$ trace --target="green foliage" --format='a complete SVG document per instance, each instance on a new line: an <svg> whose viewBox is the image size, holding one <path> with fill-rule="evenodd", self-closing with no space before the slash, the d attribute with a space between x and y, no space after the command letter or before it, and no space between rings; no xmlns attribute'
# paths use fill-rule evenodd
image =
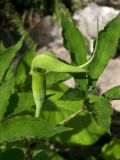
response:
<svg viewBox="0 0 120 160"><path fill-rule="evenodd" d="M92 115L94 118L97 124L103 128L104 130L110 134L110 126L111 122L112 108L110 103L105 98L101 97L99 101L95 102L91 108Z"/></svg>
<svg viewBox="0 0 120 160"><path fill-rule="evenodd" d="M8 141L15 141L26 138L28 139L31 138L39 138L37 139L49 138L54 135L62 132L65 131L70 130L64 127L56 127L55 125L51 124L48 122L40 118L36 118L27 116L18 116L14 118L10 118L10 119L6 121L1 124L0 125L0 131L1 129L0 136L0 142L2 143Z"/></svg>
<svg viewBox="0 0 120 160"><path fill-rule="evenodd" d="M87 42L78 29L79 28L76 28L74 24L69 17L68 17L62 13L61 15L61 19L62 33L64 46L67 50L71 57L72 63L76 65L81 65L86 62L87 58L86 60L87 50ZM88 82L86 76L86 74L82 73L80 75L79 73L79 78L75 78L75 79L77 83L80 87L81 90L86 90Z"/></svg>
<svg viewBox="0 0 120 160"><path fill-rule="evenodd" d="M60 156L55 153L56 152L48 151L40 151L35 155L34 155L32 160L38 160L42 159L49 160L65 160Z"/></svg>
<svg viewBox="0 0 120 160"><path fill-rule="evenodd" d="M4 119L4 115L6 111L9 104L10 95L12 94L14 87L14 79L13 78L9 79L6 83L5 81L0 87L0 120L3 120Z"/></svg>
<svg viewBox="0 0 120 160"><path fill-rule="evenodd" d="M32 48L25 53L24 54L21 58L21 59L16 68L15 77L15 81L17 86L18 85L24 86L26 81L27 81L30 76L28 74L30 70L30 65L31 67L32 60L35 55L36 46L33 46Z"/></svg>
<svg viewBox="0 0 120 160"><path fill-rule="evenodd" d="M119 160L120 158L120 139L114 138L108 143L106 144L102 147L102 154L104 159L107 160L105 159L114 160Z"/></svg>
<svg viewBox="0 0 120 160"><path fill-rule="evenodd" d="M27 158L35 160L40 159L62 160L63 158L57 154L57 150L64 153L72 146L86 146L91 145L98 141L102 135L106 133L110 134L110 130L112 110L110 100L119 99L120 97L119 91L120 87L118 86L107 91L103 95L99 95L96 84L97 80L105 68L110 58L114 53L119 37L120 14L109 23L105 29L99 33L97 41L92 58L87 61L87 56L86 41L82 35L78 30L72 21L69 16L64 15L64 11L60 15L64 45L71 57L72 64L68 64L55 57L52 53L46 52L41 55L34 57L35 55L36 45L32 46L27 52L22 55L17 64L16 69L14 66L14 58L16 57L16 53L21 47L24 39L24 35L17 44L9 48L5 48L1 43L0 48L0 82L0 143L5 146L1 146L0 158L5 159L9 158L12 159L13 153L19 155L19 157L29 156ZM111 155L115 158L119 158L118 148L119 148L118 140L115 139L111 142L103 147L101 156L105 158ZM62 82L70 77L74 77L75 83L75 88L71 88L63 84ZM95 154L90 155L86 155L85 159L97 159ZM43 143L47 148L38 148ZM33 153L31 158L30 158L28 152ZM18 140L23 145L21 146L18 145ZM115 141L115 148L113 145L113 141ZM28 146L25 146L27 140ZM110 146L111 150L107 151ZM63 151L61 148L62 145Z"/></svg>
<svg viewBox="0 0 120 160"><path fill-rule="evenodd" d="M61 14L61 21L62 31L62 35L64 39L63 38L64 42L64 44L65 48L69 51L67 52L70 53L72 59L72 63L75 63L76 65L80 65L84 63L85 61L86 63L86 57L87 51L86 46L85 39L81 34L80 32L75 26L69 17L67 17L63 14Z"/></svg>
<svg viewBox="0 0 120 160"><path fill-rule="evenodd" d="M8 49L3 47L3 45L1 46L0 55L0 81L2 81L4 77L12 62L14 57L16 56L16 52L21 48L24 38L24 35L19 42L14 46L13 46Z"/></svg>
<svg viewBox="0 0 120 160"><path fill-rule="evenodd" d="M103 94L107 99L112 100L119 100L120 98L120 86L115 86L117 87L114 87L108 90L104 93Z"/></svg>
<svg viewBox="0 0 120 160"><path fill-rule="evenodd" d="M117 47L120 35L119 25L120 21L120 15L118 15L118 16L108 23L108 24L103 31L100 32L98 36L99 37L98 42L97 50L95 56L93 60L90 64L88 70L89 68L89 74L92 79L98 79L102 72L104 71L105 67L107 64L110 58L114 55L116 48Z"/></svg>
<svg viewBox="0 0 120 160"><path fill-rule="evenodd" d="M81 145L85 146L90 145L96 142L104 133L103 129L97 125L93 117L92 118L90 113L86 111L87 112L83 111L85 112L78 114L78 116L75 116L77 117L71 119L71 120L67 122L65 126L68 127L72 126L70 127L74 128L74 129L70 131L66 134L66 133L61 134L59 138L57 139L62 143L63 143L71 145Z"/></svg>

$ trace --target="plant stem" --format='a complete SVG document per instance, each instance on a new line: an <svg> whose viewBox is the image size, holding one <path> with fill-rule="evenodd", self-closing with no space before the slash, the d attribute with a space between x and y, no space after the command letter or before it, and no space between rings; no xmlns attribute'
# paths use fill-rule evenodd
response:
<svg viewBox="0 0 120 160"><path fill-rule="evenodd" d="M25 142L26 152L24 159L25 160L31 160L33 156L33 151L37 144L37 141L36 140L31 142L28 140Z"/></svg>
<svg viewBox="0 0 120 160"><path fill-rule="evenodd" d="M76 117L82 112L86 109L82 108L79 110L79 111L72 114L68 117L59 123L59 125L63 125L70 121L72 119Z"/></svg>

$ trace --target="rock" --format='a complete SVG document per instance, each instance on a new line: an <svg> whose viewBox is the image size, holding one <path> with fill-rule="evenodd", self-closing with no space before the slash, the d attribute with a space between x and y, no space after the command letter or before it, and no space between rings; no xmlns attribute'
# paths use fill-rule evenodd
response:
<svg viewBox="0 0 120 160"><path fill-rule="evenodd" d="M92 38L95 38L97 34L97 21L98 19L99 29L100 30L104 29L104 28L108 22L114 18L119 12L120 11L113 8L104 6L98 6L98 5L94 3L90 3L89 5L82 10L79 10L74 13L73 18L75 21L78 27L85 37L89 40Z"/></svg>

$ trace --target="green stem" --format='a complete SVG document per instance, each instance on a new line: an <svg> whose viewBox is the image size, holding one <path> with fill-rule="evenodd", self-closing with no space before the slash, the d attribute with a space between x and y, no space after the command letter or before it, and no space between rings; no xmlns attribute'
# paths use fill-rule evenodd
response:
<svg viewBox="0 0 120 160"><path fill-rule="evenodd" d="M82 108L80 110L74 113L59 123L59 125L64 125L68 122L76 117L82 112L85 110Z"/></svg>

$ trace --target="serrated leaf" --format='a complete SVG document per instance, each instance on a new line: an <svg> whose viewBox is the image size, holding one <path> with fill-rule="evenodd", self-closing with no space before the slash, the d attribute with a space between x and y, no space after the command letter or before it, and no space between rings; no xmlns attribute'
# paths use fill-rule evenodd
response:
<svg viewBox="0 0 120 160"><path fill-rule="evenodd" d="M120 100L120 86L115 86L117 87L114 87L110 89L103 93L103 97L104 95L107 99L112 100Z"/></svg>
<svg viewBox="0 0 120 160"><path fill-rule="evenodd" d="M102 155L105 159L114 160L119 160L120 158L120 139L114 138L108 143L106 144L102 147Z"/></svg>
<svg viewBox="0 0 120 160"><path fill-rule="evenodd" d="M93 104L95 105L91 106L91 109L92 115L94 118L97 124L104 129L104 131L108 132L110 134L111 117L111 116L113 112L112 111L112 107L108 100L104 99L106 98L101 97L100 100Z"/></svg>
<svg viewBox="0 0 120 160"><path fill-rule="evenodd" d="M1 121L4 117L5 112L7 111L7 107L9 104L9 100L12 92L14 88L14 79L12 78L2 84L2 86L0 86L0 119Z"/></svg>
<svg viewBox="0 0 120 160"><path fill-rule="evenodd" d="M58 141L59 141L63 144L67 144L71 145L69 144L76 145L90 145L96 142L104 133L103 129L97 125L94 119L90 114L89 112L81 112L79 116L75 117L76 118L70 120L65 126L67 127L71 127L70 126L74 129L70 131L66 134L67 133L63 133L58 137L57 135Z"/></svg>
<svg viewBox="0 0 120 160"><path fill-rule="evenodd" d="M13 111L17 113L18 112L23 111L27 111L27 108L29 112L31 110L32 112L32 107L35 107L35 103L33 98L33 94L30 92L22 92L20 93L18 92L19 101L17 107L17 108Z"/></svg>
<svg viewBox="0 0 120 160"><path fill-rule="evenodd" d="M93 117L87 112L88 113L84 112L86 113L81 113L80 116L78 116L70 121L70 122L67 126L75 128L73 130L73 132L69 131L71 133L64 134L64 136L61 135L60 138L61 143L67 144L71 144L88 145L95 143L100 137L100 136L104 134L104 132L102 128L97 125ZM57 90L56 87L53 91L52 89L47 91L47 94L54 94L46 100L42 109L42 116L50 122L53 123L57 124L59 123L73 114L77 112L82 108L84 104L83 100L81 101L67 101L59 100L61 96L65 93L68 88L59 88L59 86Z"/></svg>
<svg viewBox="0 0 120 160"><path fill-rule="evenodd" d="M86 53L87 55L86 43L85 39L77 28L73 23L71 19L63 14L61 14L61 18L62 34L65 48L67 49L71 56L73 62L78 65L83 64L85 61L86 63Z"/></svg>
<svg viewBox="0 0 120 160"><path fill-rule="evenodd" d="M58 127L44 120L45 119L31 117L29 116L24 116L24 117L19 116L17 117L11 118L6 121L5 121L2 123L0 123L0 143L11 141L15 141L26 138L35 138L37 137L38 139L49 138L56 134L58 134L65 131L69 130L71 128L61 127L63 126Z"/></svg>
<svg viewBox="0 0 120 160"><path fill-rule="evenodd" d="M88 94L87 99L88 97L89 103L94 103L100 100L101 97L97 95L93 94Z"/></svg>
<svg viewBox="0 0 120 160"><path fill-rule="evenodd" d="M45 101L42 108L42 114L46 120L47 119L49 122L57 124L62 121L70 115L74 113L80 109L83 105L83 100L79 101L66 101L60 100L60 98L68 88L63 86L61 87L60 85L60 87L48 90L47 91L48 96L49 94L53 94L53 96L49 97Z"/></svg>
<svg viewBox="0 0 120 160"><path fill-rule="evenodd" d="M25 53L24 54L21 59L16 68L15 77L15 81L17 85L23 85L23 84L26 80L29 75L30 70L31 66L32 59L34 58L36 50L36 45L32 47L30 47L32 48Z"/></svg>
<svg viewBox="0 0 120 160"><path fill-rule="evenodd" d="M14 57L16 56L16 52L21 48L24 38L24 35L18 42L17 44L9 48L3 49L4 48L1 49L0 58L0 82L3 78L5 73L6 73L10 66L12 62Z"/></svg>
<svg viewBox="0 0 120 160"><path fill-rule="evenodd" d="M71 19L67 16L63 14L61 14L61 22L62 30L62 34L64 45L71 57L72 61L72 63L77 65L81 65L85 63L87 59L86 60L87 50L87 46L85 38L84 38L78 29L74 24ZM79 87L83 90L86 90L88 82L86 78L86 74L84 73L80 73L76 75L75 76L75 80L76 78L78 85L79 83Z"/></svg>
<svg viewBox="0 0 120 160"><path fill-rule="evenodd" d="M35 109L35 104L32 93L30 92L19 92L14 94L10 97L9 106L7 108L6 117L10 116L21 115L34 115Z"/></svg>
<svg viewBox="0 0 120 160"><path fill-rule="evenodd" d="M98 79L101 74L104 70L106 66L109 61L109 60L115 53L116 49L118 45L118 43L120 36L120 27L119 29L120 21L120 14L116 17L111 21L110 21L103 31L100 32L98 36L99 37L98 39L98 43L96 53L93 59L88 68L89 70L89 74L92 79Z"/></svg>

